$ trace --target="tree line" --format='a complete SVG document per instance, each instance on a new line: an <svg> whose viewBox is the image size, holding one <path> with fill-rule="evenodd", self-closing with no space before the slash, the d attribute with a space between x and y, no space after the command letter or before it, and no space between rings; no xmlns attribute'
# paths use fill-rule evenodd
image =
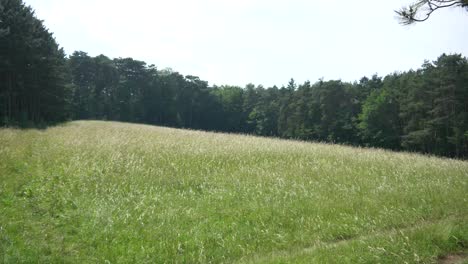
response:
<svg viewBox="0 0 468 264"><path fill-rule="evenodd" d="M209 86L207 82L195 76L181 74L170 69L159 69L142 61L129 58L109 58L103 55L93 57L82 51L77 51L67 57L52 35L35 16L33 10L20 0L0 0L0 126L29 126L55 123L69 120L88 119L111 120L159 125L174 127L252 134L277 137L419 152L452 157L468 158L468 59L459 54L442 55L433 62L426 61L419 69L382 76L364 77L355 82L344 82L340 80L321 80L297 84L292 78L286 86L265 87L249 84L244 87L230 86Z"/></svg>

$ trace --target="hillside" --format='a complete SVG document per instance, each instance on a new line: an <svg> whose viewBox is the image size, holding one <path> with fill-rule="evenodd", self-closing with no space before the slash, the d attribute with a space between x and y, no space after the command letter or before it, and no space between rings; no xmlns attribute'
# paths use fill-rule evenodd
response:
<svg viewBox="0 0 468 264"><path fill-rule="evenodd" d="M111 263L205 263L209 262L262 263L436 263L452 258L462 259L468 247L468 162L380 150L196 131L112 122L92 121L76 121L43 130L0 129L0 263L36 262Z"/></svg>

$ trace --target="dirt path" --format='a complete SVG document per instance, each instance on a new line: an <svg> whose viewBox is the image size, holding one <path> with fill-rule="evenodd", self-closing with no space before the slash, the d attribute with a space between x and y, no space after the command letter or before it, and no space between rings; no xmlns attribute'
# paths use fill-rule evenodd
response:
<svg viewBox="0 0 468 264"><path fill-rule="evenodd" d="M460 220L466 218L463 216L452 216L442 219L430 220L418 222L410 226L405 226L398 228L393 228L385 230L382 230L367 234L329 242L318 241L312 246L296 250L286 251L288 250L274 252L264 255L255 255L250 258L239 261L239 263L255 263L273 259L276 257L292 257L304 254L311 253L320 248L334 248L356 240L364 240L382 236L391 236L403 232L410 232L424 227L430 225L444 222L450 220ZM459 254L455 253L440 258L438 263L443 264L463 264L468 263L468 254L464 253Z"/></svg>
<svg viewBox="0 0 468 264"><path fill-rule="evenodd" d="M439 264L461 264L468 263L468 254L466 253L459 253L457 254L451 254L443 257L439 259Z"/></svg>

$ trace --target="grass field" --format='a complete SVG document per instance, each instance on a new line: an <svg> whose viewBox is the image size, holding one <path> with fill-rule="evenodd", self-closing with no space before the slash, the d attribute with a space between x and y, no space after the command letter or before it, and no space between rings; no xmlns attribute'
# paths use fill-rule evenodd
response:
<svg viewBox="0 0 468 264"><path fill-rule="evenodd" d="M0 129L0 263L299 263L433 263L466 262L468 243L468 162L403 153L237 135L220 134L113 122L77 121L43 130Z"/></svg>

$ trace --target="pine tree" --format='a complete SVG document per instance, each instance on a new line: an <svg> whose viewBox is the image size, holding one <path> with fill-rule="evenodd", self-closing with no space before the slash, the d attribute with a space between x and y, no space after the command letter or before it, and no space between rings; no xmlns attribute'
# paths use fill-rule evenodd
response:
<svg viewBox="0 0 468 264"><path fill-rule="evenodd" d="M3 0L1 4L0 23L0 124L7 125L26 125L34 123L48 123L64 120L67 116L66 106L67 88L65 57L63 50L59 48L52 35L35 16L33 10L25 5L21 0Z"/></svg>

